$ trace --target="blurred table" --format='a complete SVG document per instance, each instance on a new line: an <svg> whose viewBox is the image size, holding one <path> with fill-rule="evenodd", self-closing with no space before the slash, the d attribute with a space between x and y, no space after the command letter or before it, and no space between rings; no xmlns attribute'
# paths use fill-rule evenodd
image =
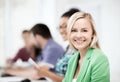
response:
<svg viewBox="0 0 120 82"><path fill-rule="evenodd" d="M15 76L11 76L1 77L1 75L4 70L4 68L2 67L0 67L0 82L21 82L21 81L26 79L26 78ZM30 79L31 82L54 82L52 80L46 77L47 80L32 80Z"/></svg>
<svg viewBox="0 0 120 82"><path fill-rule="evenodd" d="M21 81L26 79L27 78L19 77L12 77L14 76L10 77L12 76L8 77L10 76L6 77L1 77L1 75L4 70L1 66L0 68L0 82L21 82ZM48 82L50 81L44 80L29 80L32 82Z"/></svg>
<svg viewBox="0 0 120 82"><path fill-rule="evenodd" d="M0 77L0 82L22 82L20 81L25 80L25 78L19 77ZM29 80L32 82L47 82L49 81L43 80Z"/></svg>

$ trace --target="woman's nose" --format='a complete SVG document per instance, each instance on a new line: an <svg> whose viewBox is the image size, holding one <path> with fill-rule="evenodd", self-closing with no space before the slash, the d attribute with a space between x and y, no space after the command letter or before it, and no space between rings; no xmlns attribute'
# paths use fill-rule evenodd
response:
<svg viewBox="0 0 120 82"><path fill-rule="evenodd" d="M82 33L81 32L77 32L76 37L80 38L81 36L82 38Z"/></svg>

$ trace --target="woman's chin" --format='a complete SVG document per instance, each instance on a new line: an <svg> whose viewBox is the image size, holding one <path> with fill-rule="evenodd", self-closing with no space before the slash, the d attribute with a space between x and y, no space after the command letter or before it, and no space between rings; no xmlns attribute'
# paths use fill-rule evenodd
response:
<svg viewBox="0 0 120 82"><path fill-rule="evenodd" d="M81 50L84 49L84 46L79 45L81 46L76 45L75 47L77 50Z"/></svg>

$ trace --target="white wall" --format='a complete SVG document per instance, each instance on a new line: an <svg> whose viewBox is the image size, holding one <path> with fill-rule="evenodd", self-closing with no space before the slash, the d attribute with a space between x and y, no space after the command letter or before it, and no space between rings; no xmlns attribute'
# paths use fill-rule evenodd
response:
<svg viewBox="0 0 120 82"><path fill-rule="evenodd" d="M3 23L4 15L4 9L3 8L4 4L3 0L1 0L0 3L0 60L5 58L3 54L4 54L4 32L3 34L4 30L3 28L4 26L4 21ZM4 63L4 61L0 61L0 65L4 66L5 61Z"/></svg>

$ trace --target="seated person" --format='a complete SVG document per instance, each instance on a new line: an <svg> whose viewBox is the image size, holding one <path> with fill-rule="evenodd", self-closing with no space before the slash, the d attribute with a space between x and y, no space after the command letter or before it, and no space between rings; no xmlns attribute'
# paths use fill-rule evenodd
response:
<svg viewBox="0 0 120 82"><path fill-rule="evenodd" d="M50 66L52 65L55 66L58 58L60 58L60 57L64 52L64 51L60 45L55 42L52 38L51 34L48 28L45 24L36 24L31 30L31 31L33 34L34 38L37 43L37 46L41 49L41 53L38 57L37 60L38 58L38 62L41 62L37 64L39 65L43 64L42 63L44 64L43 66L43 67L47 67L48 69L52 67ZM35 76L34 75L35 71L34 71L33 67L27 67L29 68L15 69L17 68L6 69L4 72L5 75L6 73L9 74L19 76L30 78ZM43 63L45 63L47 63L47 65L45 64ZM50 64L49 66L48 64L49 64Z"/></svg>
<svg viewBox="0 0 120 82"><path fill-rule="evenodd" d="M95 25L94 21L92 17L89 13L83 12L76 12L75 14L71 16L69 21L68 24L68 28L67 32L69 36L68 36L70 44L71 47L77 51L71 59L70 59L67 70L64 80L61 82L110 82L110 73L109 62L107 56L101 51L99 46L97 33L95 29Z"/></svg>
<svg viewBox="0 0 120 82"><path fill-rule="evenodd" d="M41 77L47 77L56 82L61 82L64 77L66 72L69 59L71 58L75 51L71 49L69 45L68 46L65 53L60 57L62 58L59 58L56 65L54 69L47 69L44 67L37 67L36 69L38 72L39 73L35 75L38 77L39 75L39 79ZM67 35L67 23L71 15L79 11L78 9L74 8L71 9L63 14L61 17L59 25L59 29L60 33L61 34L64 41L67 41L68 40Z"/></svg>
<svg viewBox="0 0 120 82"><path fill-rule="evenodd" d="M42 50L41 53L42 54L38 56L38 62L48 63L53 65L54 67L56 64L57 60L61 55L62 53L63 55L64 51L62 47L57 43L53 40L50 32L48 28L45 24L38 24L34 26L31 30L31 31L33 34L35 39L38 44L39 48L43 49Z"/></svg>
<svg viewBox="0 0 120 82"><path fill-rule="evenodd" d="M7 62L9 64L15 63L18 59L22 59L21 60L26 62L26 60L27 62L29 58L32 58L35 62L36 60L36 56L38 56L40 51L39 50L39 49L35 47L35 44L31 41L31 37L29 36L31 36L30 31L26 30L25 29L22 33L22 36L24 43L25 46L19 50L13 59L8 59Z"/></svg>

